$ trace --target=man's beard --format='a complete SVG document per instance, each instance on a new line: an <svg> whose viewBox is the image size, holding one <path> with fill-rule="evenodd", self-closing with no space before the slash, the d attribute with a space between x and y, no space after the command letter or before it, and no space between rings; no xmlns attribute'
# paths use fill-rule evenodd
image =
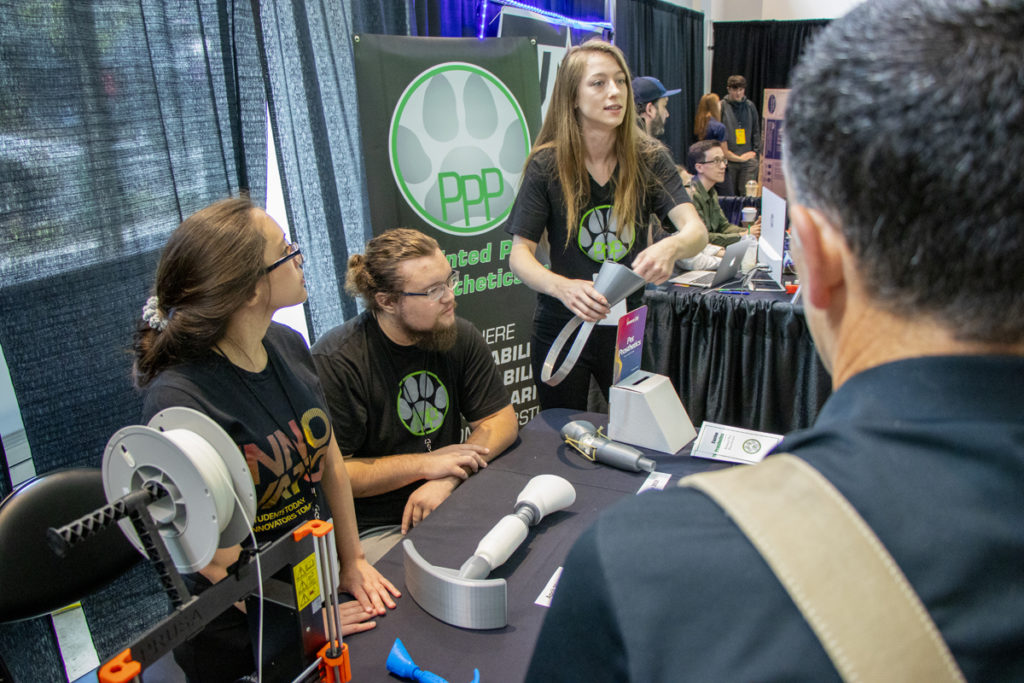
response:
<svg viewBox="0 0 1024 683"><path fill-rule="evenodd" d="M659 137L665 133L665 121L660 115L650 120L648 127L648 133L653 137Z"/></svg>
<svg viewBox="0 0 1024 683"><path fill-rule="evenodd" d="M430 331L422 331L407 330L407 332L413 339L416 346L425 350L432 351L447 351L453 347L457 338L457 326L455 322L446 325L439 320Z"/></svg>

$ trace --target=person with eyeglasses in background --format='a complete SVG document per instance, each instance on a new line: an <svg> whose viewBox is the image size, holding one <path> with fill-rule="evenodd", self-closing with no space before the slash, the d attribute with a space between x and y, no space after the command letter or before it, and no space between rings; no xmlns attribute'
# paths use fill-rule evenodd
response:
<svg viewBox="0 0 1024 683"><path fill-rule="evenodd" d="M364 253L350 256L345 287L348 292L361 298L367 308L358 316L327 332L311 348L356 496L356 512L363 545L371 561L376 561L448 498L456 488L514 442L518 433L518 420L495 362L480 332L471 323L455 315L458 272L452 268L435 239L416 230L397 227L369 240ZM463 441L462 420L471 428Z"/></svg>
<svg viewBox="0 0 1024 683"><path fill-rule="evenodd" d="M300 334L271 320L275 311L307 300L302 253L297 244L288 244L280 227L268 214L245 197L221 200L189 216L171 235L161 255L152 296L147 301L134 338L134 380L144 392L143 422L169 407L182 406L202 412L223 428L242 451L253 477L258 502L252 532L257 544L272 542L310 518L332 519L340 563L339 587L358 599L341 605L342 633L349 634L375 627L372 618L395 606L399 591L366 560L358 538L352 490L308 348ZM241 604L222 613L201 632L173 652L188 681L234 681L256 670L247 617ZM186 579L195 595L229 576L229 567L239 559L242 545L218 549L211 563Z"/></svg>
<svg viewBox="0 0 1024 683"><path fill-rule="evenodd" d="M687 170L693 175L686 187L697 211L708 230L709 244L715 248L715 256L721 256L725 247L736 242L748 232L747 228L731 224L721 208L715 186L724 180L728 163L726 156L719 142L714 140L703 140L690 146L687 156ZM761 220L759 216L749 229L750 234L760 238L761 228Z"/></svg>

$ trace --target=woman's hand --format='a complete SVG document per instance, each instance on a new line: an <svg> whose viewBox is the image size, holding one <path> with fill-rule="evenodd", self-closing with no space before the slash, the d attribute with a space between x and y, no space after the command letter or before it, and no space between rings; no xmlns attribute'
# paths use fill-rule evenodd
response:
<svg viewBox="0 0 1024 683"><path fill-rule="evenodd" d="M361 557L342 566L339 585L340 589L353 595L365 611L370 615L374 614L381 615L386 614L386 608L394 609L396 605L392 597L400 597L401 593L371 565L366 561L365 557Z"/></svg>
<svg viewBox="0 0 1024 683"><path fill-rule="evenodd" d="M677 246L672 237L668 237L652 244L637 255L632 264L632 269L647 281L656 284L660 284L671 278L677 255Z"/></svg>
<svg viewBox="0 0 1024 683"><path fill-rule="evenodd" d="M376 626L376 621L371 621L372 613L367 611L357 600L352 600L339 605L339 613L342 635L347 637L352 634L370 630Z"/></svg>
<svg viewBox="0 0 1024 683"><path fill-rule="evenodd" d="M607 299L595 289L591 281L563 278L557 288L557 296L570 311L585 321L595 323L606 317L610 311Z"/></svg>
<svg viewBox="0 0 1024 683"><path fill-rule="evenodd" d="M513 243L509 257L509 264L514 273L533 290L547 294L560 300L570 312L588 322L597 322L603 319L610 311L607 300L594 287L592 282L567 278L548 269L537 260L536 254L538 243L514 234Z"/></svg>

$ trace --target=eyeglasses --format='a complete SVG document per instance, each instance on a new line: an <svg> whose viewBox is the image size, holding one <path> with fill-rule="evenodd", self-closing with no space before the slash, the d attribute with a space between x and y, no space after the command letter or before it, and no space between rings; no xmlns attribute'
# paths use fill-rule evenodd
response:
<svg viewBox="0 0 1024 683"><path fill-rule="evenodd" d="M724 166L728 165L728 160L724 157L719 157L714 159L708 160L701 162L697 162L703 164L714 164Z"/></svg>
<svg viewBox="0 0 1024 683"><path fill-rule="evenodd" d="M288 244L289 253L283 257L277 260L265 268L265 273L269 273L280 266L292 259L302 255L301 249L297 243Z"/></svg>
<svg viewBox="0 0 1024 683"><path fill-rule="evenodd" d="M439 301L449 289L453 290L461 273L457 270L452 270L444 282L432 285L422 292L398 292L404 296L422 296L434 301Z"/></svg>

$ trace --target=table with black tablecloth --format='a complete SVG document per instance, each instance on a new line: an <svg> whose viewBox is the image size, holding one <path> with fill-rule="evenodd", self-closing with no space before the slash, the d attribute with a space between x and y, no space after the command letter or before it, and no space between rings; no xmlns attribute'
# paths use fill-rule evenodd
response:
<svg viewBox="0 0 1024 683"><path fill-rule="evenodd" d="M708 421L781 434L810 425L831 392L831 380L818 357L800 305L790 303L791 296L785 293L755 292L748 295L721 294L703 289L667 285L647 290L644 302L648 307L644 354L644 368L670 378L696 428Z"/></svg>
<svg viewBox="0 0 1024 683"><path fill-rule="evenodd" d="M625 496L635 495L648 476L646 472L630 473L588 461L563 443L558 430L571 419L586 419L598 426L606 425L607 416L563 410L543 411L521 430L518 444L460 486L445 503L407 535L418 551L431 565L456 569L472 555L479 540L505 515L513 512L516 497L531 478L539 474L556 474L569 480L576 489L576 502L564 511L552 513L531 529L527 538L506 563L488 576L507 580L508 626L494 630L469 630L448 625L425 613L405 591L402 548L399 544L375 565L404 593L395 610L379 620L375 630L348 637L354 681L396 680L386 674L385 661L396 638L401 638L416 664L454 683L472 680L472 669L479 668L482 683L513 683L523 680L546 609L535 603L556 571L561 566L574 540L593 522L599 512ZM657 471L674 475L668 485L673 487L681 476L726 466L717 462L644 451L657 462Z"/></svg>

